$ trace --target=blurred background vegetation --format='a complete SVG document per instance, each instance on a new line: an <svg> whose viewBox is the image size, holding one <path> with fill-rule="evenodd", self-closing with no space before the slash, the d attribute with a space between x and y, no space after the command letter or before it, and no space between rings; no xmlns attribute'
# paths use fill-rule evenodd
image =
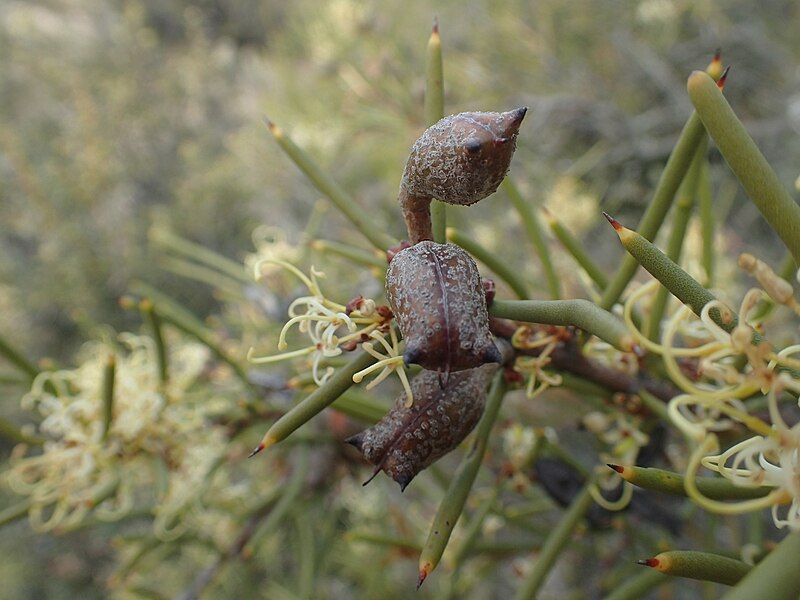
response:
<svg viewBox="0 0 800 600"><path fill-rule="evenodd" d="M704 67L717 46L733 69L725 93L783 181L794 182L800 166L800 4L788 0L712 2L673 0L602 2L584 0L396 2L285 0L45 0L0 2L0 332L27 355L70 367L85 340L140 327L139 315L118 305L135 280L148 282L205 318L228 311L225 297L199 282L181 276L153 242L153 232L166 228L239 262L254 249L251 235L262 224L277 228L298 244L319 196L265 131L264 115L276 122L336 177L380 227L400 238L403 232L395 198L406 154L423 127L424 49L434 14L440 21L445 52L446 112L529 107L511 174L527 196L549 207L583 239L599 262L611 270L623 252L597 217L600 208L635 223L691 108L685 93L685 78L692 69ZM34 536L23 521L0 530L2 597L105 597L114 569L114 527L107 525L59 536ZM777 265L780 247L717 154L711 150L712 182L722 217L717 240L725 272L745 247ZM348 557L312 562L330 581L316 589L320 596L406 597L414 569L392 554L379 584L362 573L371 550L351 542ZM516 269L536 278L537 267L523 243L510 253L507 240L521 238L521 226L505 200L492 199L465 213L452 210L450 218L490 248L499 248ZM344 488L316 491L327 498L308 507L307 521L330 508L353 510L363 519L384 519L385 490L358 487L358 475ZM205 559L184 552L151 573L150 583L160 576L162 596L178 595ZM269 598L303 596L282 573L299 568L288 555L260 574L275 581ZM361 245L339 215L330 209L323 218L320 237ZM216 596L262 597L256 580L236 571ZM408 519L430 511L431 497L408 495L391 510L408 510ZM0 413L17 419L21 388L4 382ZM474 592L475 597L502 597L511 567ZM311 544L336 536L315 532ZM250 471L252 476L269 467L265 461ZM285 552L279 539L270 552ZM566 257L559 267L575 270ZM232 339L246 335L231 327ZM12 446L2 442L4 460Z"/></svg>

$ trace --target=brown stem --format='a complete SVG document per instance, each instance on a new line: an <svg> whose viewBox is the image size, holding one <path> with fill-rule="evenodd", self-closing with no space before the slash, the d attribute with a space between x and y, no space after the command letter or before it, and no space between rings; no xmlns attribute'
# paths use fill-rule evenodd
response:
<svg viewBox="0 0 800 600"><path fill-rule="evenodd" d="M198 572L196 576L187 589L179 596L180 600L198 600L203 593L214 580L227 562L239 556L245 546L255 533L260 523L269 513L272 506L268 505L249 518L229 549L217 557L210 565Z"/></svg>
<svg viewBox="0 0 800 600"><path fill-rule="evenodd" d="M431 197L426 197L414 196L409 194L405 184L401 184L399 196L399 201L407 227L409 239L412 245L424 240L433 240L431 216L430 211Z"/></svg>
<svg viewBox="0 0 800 600"><path fill-rule="evenodd" d="M619 392L627 394L635 394L641 389L645 389L653 395L666 402L679 393L677 389L668 382L654 378L644 373L633 376L623 371L606 366L585 356L575 341L572 337L559 343L555 350L550 354L551 363L554 368L585 378L613 392ZM506 339L510 339L518 327L516 323L509 320L490 317L490 329L494 335ZM537 356L541 349L524 350L516 349L516 353Z"/></svg>

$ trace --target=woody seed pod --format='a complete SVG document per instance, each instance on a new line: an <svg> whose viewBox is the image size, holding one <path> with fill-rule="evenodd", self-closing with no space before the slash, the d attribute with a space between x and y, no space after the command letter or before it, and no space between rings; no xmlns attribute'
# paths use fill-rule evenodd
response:
<svg viewBox="0 0 800 600"><path fill-rule="evenodd" d="M404 360L406 364L415 363L426 369L447 373L475 367L485 363L500 361L500 354L492 339L489 329L485 293L476 264L466 251L452 244L440 244L430 241L424 241L399 252L392 260L387 271L386 284L387 298L405 340Z"/></svg>
<svg viewBox="0 0 800 600"><path fill-rule="evenodd" d="M493 364L454 373L443 388L440 384L437 373L430 371L423 371L412 380L411 386L415 402L411 407L407 407L405 393L398 397L393 408L375 425L346 440L360 451L366 460L377 467L373 476L382 470L399 484L402 491L418 473L459 445L475 426L483 412L487 385L497 367Z"/></svg>
<svg viewBox="0 0 800 600"><path fill-rule="evenodd" d="M467 206L475 203L495 192L505 176L515 149L518 130L527 110L523 107L507 112L470 112L445 117L426 130L413 146L406 164L400 188L399 198L411 243L432 239L430 212L430 201L435 198L447 203Z"/></svg>

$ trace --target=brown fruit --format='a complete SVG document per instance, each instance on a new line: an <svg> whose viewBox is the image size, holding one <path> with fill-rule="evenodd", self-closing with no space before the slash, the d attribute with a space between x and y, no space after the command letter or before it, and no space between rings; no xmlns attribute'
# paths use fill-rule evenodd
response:
<svg viewBox="0 0 800 600"><path fill-rule="evenodd" d="M499 362L501 357L489 330L485 293L476 264L467 252L455 245L423 241L400 252L393 258L388 268L386 279L387 298L405 342L404 360L406 364L415 363L426 369L447 373L476 367L486 363Z"/></svg>
<svg viewBox="0 0 800 600"><path fill-rule="evenodd" d="M452 374L443 388L435 372L423 371L410 382L415 403L410 408L405 406L405 393L398 397L393 408L375 425L346 440L358 449L367 461L376 466L373 476L382 470L399 484L402 491L418 473L459 445L475 426L483 412L487 385L497 366L487 365L481 367Z"/></svg>
<svg viewBox="0 0 800 600"><path fill-rule="evenodd" d="M430 201L434 198L451 204L471 205L495 192L505 176L515 149L518 130L527 109L523 107L507 112L470 112L445 117L426 130L414 144L407 161L401 183L399 199L412 243L431 238Z"/></svg>

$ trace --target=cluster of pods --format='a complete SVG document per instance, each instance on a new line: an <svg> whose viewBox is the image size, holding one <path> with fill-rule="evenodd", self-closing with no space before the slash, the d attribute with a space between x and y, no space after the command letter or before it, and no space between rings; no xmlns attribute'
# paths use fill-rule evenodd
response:
<svg viewBox="0 0 800 600"><path fill-rule="evenodd" d="M427 129L412 147L400 185L399 199L411 244L392 255L386 276L386 295L405 343L404 363L420 365L423 369L411 382L414 403L409 407L404 392L380 422L348 439L375 468L373 476L383 470L404 489L419 472L459 445L475 426L483 412L487 383L503 358L490 333L485 287L472 256L458 246L433 242L430 208L432 199L464 206L471 205L494 193L506 174L516 146L516 139L526 108L504 112L470 112L446 117Z"/></svg>

